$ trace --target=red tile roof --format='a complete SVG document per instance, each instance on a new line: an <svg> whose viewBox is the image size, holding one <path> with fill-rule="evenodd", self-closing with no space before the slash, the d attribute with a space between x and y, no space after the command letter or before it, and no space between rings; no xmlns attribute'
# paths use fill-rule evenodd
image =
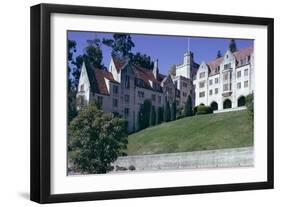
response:
<svg viewBox="0 0 281 207"><path fill-rule="evenodd" d="M134 71L136 78L143 80L145 88L148 88L153 90L157 90L158 89L152 88L154 87L150 85L150 81L154 84L158 85L159 86L158 90L161 90L160 82L161 84L161 82L154 77L153 70L148 69L141 67L137 65L132 65L132 67ZM161 76L162 77L163 77L162 73Z"/></svg>
<svg viewBox="0 0 281 207"><path fill-rule="evenodd" d="M253 45L250 46L246 48L243 48L233 53L233 54L235 57L236 61L240 61L242 59L248 57L246 56L250 56L253 51ZM218 74L219 73L214 70L221 64L222 60L223 62L223 57L219 57L221 58L218 58L214 60L208 62L207 65L209 66L210 70L210 74L209 74L210 76Z"/></svg>
<svg viewBox="0 0 281 207"><path fill-rule="evenodd" d="M218 58L214 60L208 62L207 65L208 65L210 69L210 73L209 75L211 76L217 74L218 74L219 71L216 72L215 69L220 65L223 60L223 57L219 57L221 58Z"/></svg>
<svg viewBox="0 0 281 207"><path fill-rule="evenodd" d="M252 45L249 47L240 49L239 51L235 52L234 51L234 55L237 61L241 61L240 60L247 57L248 56L250 56L253 51L253 45Z"/></svg>
<svg viewBox="0 0 281 207"><path fill-rule="evenodd" d="M125 65L126 65L128 61L126 59L122 59L114 57L112 57L113 61L117 71L118 72L123 69Z"/></svg>
<svg viewBox="0 0 281 207"><path fill-rule="evenodd" d="M98 69L94 69L95 77L97 85L98 91L95 91L101 94L108 95L109 95L109 92L106 85L105 78L112 82L119 84L118 82L114 80L112 73L109 72L104 70Z"/></svg>

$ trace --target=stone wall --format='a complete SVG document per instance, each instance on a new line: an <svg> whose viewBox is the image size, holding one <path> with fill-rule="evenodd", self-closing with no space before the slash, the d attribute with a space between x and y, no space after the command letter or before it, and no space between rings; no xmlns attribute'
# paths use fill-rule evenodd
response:
<svg viewBox="0 0 281 207"><path fill-rule="evenodd" d="M129 169L129 166L134 166L136 169L136 171L140 171L144 170L148 171L159 170L182 169L210 168L236 167L247 167L254 166L254 156L253 147L244 147L242 148L236 148L215 150L211 150L190 152L177 153L161 154L149 155L133 156L119 157L116 162L113 163L114 166L118 168L122 167L122 171L125 168Z"/></svg>

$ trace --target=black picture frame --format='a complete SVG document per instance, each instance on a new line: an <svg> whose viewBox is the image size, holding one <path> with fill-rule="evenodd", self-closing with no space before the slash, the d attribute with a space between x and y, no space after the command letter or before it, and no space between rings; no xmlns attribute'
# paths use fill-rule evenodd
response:
<svg viewBox="0 0 281 207"><path fill-rule="evenodd" d="M274 65L274 52L273 48L274 40L274 20L271 18L266 18L239 16L220 15L176 12L112 8L80 6L65 5L45 4L40 4L31 7L31 34L30 38L31 46L31 57L30 55L31 67L31 144L30 161L31 159L30 190L30 200L40 203L46 203L114 199L154 196L161 196L185 194L205 193L231 191L253 190L260 189L272 189L274 186L274 150L273 144L274 124L274 73L273 69ZM50 194L50 171L51 167L50 158L50 152L51 146L50 139L51 103L50 105L51 96L50 51L50 34L51 30L50 23L50 15L53 13L58 13L123 17L144 18L201 22L212 23L226 23L256 25L262 25L267 26L267 57L268 61L267 68L267 94L267 115L267 125L268 129L267 134L267 181L263 182L255 182L231 184L226 184L195 186L160 188L129 190L98 192L91 192L68 194Z"/></svg>

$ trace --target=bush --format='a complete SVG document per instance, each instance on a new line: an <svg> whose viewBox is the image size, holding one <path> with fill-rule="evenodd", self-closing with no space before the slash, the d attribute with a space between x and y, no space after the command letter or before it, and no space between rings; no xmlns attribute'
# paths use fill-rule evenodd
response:
<svg viewBox="0 0 281 207"><path fill-rule="evenodd" d="M184 109L184 115L187 116L192 116L193 115L192 106L192 99L190 95L189 95L185 104Z"/></svg>
<svg viewBox="0 0 281 207"><path fill-rule="evenodd" d="M210 106L200 105L198 107L197 105L197 110L196 115L208 114L213 113L213 111L211 107Z"/></svg>
<svg viewBox="0 0 281 207"><path fill-rule="evenodd" d="M131 171L132 171L136 170L135 166L131 165L127 168Z"/></svg>
<svg viewBox="0 0 281 207"><path fill-rule="evenodd" d="M73 165L75 171L92 174L93 173L105 173L111 170L113 168L109 165L115 161L126 147L128 142L127 137L126 121L123 119L113 115L112 113L105 113L98 109L96 105L92 103L80 110L78 114L71 122L68 128L68 151L73 155L70 161Z"/></svg>
<svg viewBox="0 0 281 207"><path fill-rule="evenodd" d="M177 120L180 119L184 118L186 116L182 115L178 115L176 118Z"/></svg>

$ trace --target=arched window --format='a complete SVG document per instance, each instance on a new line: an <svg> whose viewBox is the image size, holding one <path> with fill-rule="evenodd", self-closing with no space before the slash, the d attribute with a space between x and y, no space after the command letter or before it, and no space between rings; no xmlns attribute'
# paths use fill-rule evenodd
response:
<svg viewBox="0 0 281 207"><path fill-rule="evenodd" d="M217 102L213 101L215 102L210 103L212 104L210 105L213 111L218 110L218 106Z"/></svg>
<svg viewBox="0 0 281 207"><path fill-rule="evenodd" d="M238 100L238 104L237 102L238 107L245 106L246 102L246 100L245 96L241 96Z"/></svg>
<svg viewBox="0 0 281 207"><path fill-rule="evenodd" d="M232 102L228 99L226 99L223 103L223 109L233 108L232 107Z"/></svg>

